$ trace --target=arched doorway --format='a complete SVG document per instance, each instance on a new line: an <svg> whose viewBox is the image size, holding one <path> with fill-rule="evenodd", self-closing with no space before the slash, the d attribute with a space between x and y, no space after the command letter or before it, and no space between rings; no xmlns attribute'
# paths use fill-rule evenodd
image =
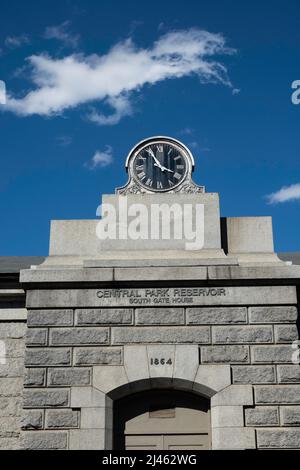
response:
<svg viewBox="0 0 300 470"><path fill-rule="evenodd" d="M139 450L206 450L210 448L210 404L209 400L189 392L169 389L153 389L126 396L114 402L114 449Z"/></svg>

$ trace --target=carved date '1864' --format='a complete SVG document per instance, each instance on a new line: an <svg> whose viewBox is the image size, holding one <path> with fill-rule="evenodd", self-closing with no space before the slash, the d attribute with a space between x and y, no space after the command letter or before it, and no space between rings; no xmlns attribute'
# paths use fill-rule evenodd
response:
<svg viewBox="0 0 300 470"><path fill-rule="evenodd" d="M172 365L172 360L171 358L167 359L163 358L151 358L150 361L150 365L163 365L167 364L168 365Z"/></svg>

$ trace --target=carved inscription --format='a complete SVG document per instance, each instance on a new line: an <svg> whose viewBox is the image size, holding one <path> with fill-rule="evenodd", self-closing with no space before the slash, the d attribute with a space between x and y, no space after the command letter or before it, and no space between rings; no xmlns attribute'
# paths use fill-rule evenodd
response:
<svg viewBox="0 0 300 470"><path fill-rule="evenodd" d="M171 358L167 358L161 357L163 358L150 358L150 365L157 365L155 366L162 365L172 365L172 360Z"/></svg>
<svg viewBox="0 0 300 470"><path fill-rule="evenodd" d="M124 299L132 305L142 305L181 304L193 304L195 299L202 297L206 297L227 296L227 288L212 287L210 288L161 288L139 289L103 289L97 291L97 297L100 299L117 299L119 300Z"/></svg>

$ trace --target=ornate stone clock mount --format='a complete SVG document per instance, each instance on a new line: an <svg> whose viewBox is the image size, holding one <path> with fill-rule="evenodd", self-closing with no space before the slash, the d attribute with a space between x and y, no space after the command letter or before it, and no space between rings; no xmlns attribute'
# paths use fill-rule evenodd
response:
<svg viewBox="0 0 300 470"><path fill-rule="evenodd" d="M173 138L162 136L157 136L145 139L135 145L128 155L126 161L126 170L129 176L128 183L124 186L116 189L117 194L164 193L164 192L193 194L191 193L205 193L205 187L196 185L192 180L192 173L194 169L194 159L190 150L181 142Z"/></svg>

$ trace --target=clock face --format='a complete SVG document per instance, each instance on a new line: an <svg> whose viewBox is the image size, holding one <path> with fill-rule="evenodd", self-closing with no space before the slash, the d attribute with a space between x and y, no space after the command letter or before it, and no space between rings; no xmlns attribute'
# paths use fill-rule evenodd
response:
<svg viewBox="0 0 300 470"><path fill-rule="evenodd" d="M153 141L140 149L133 158L133 175L137 182L148 190L157 192L170 190L178 186L185 178L188 167L187 158L181 148L173 143L162 141Z"/></svg>

